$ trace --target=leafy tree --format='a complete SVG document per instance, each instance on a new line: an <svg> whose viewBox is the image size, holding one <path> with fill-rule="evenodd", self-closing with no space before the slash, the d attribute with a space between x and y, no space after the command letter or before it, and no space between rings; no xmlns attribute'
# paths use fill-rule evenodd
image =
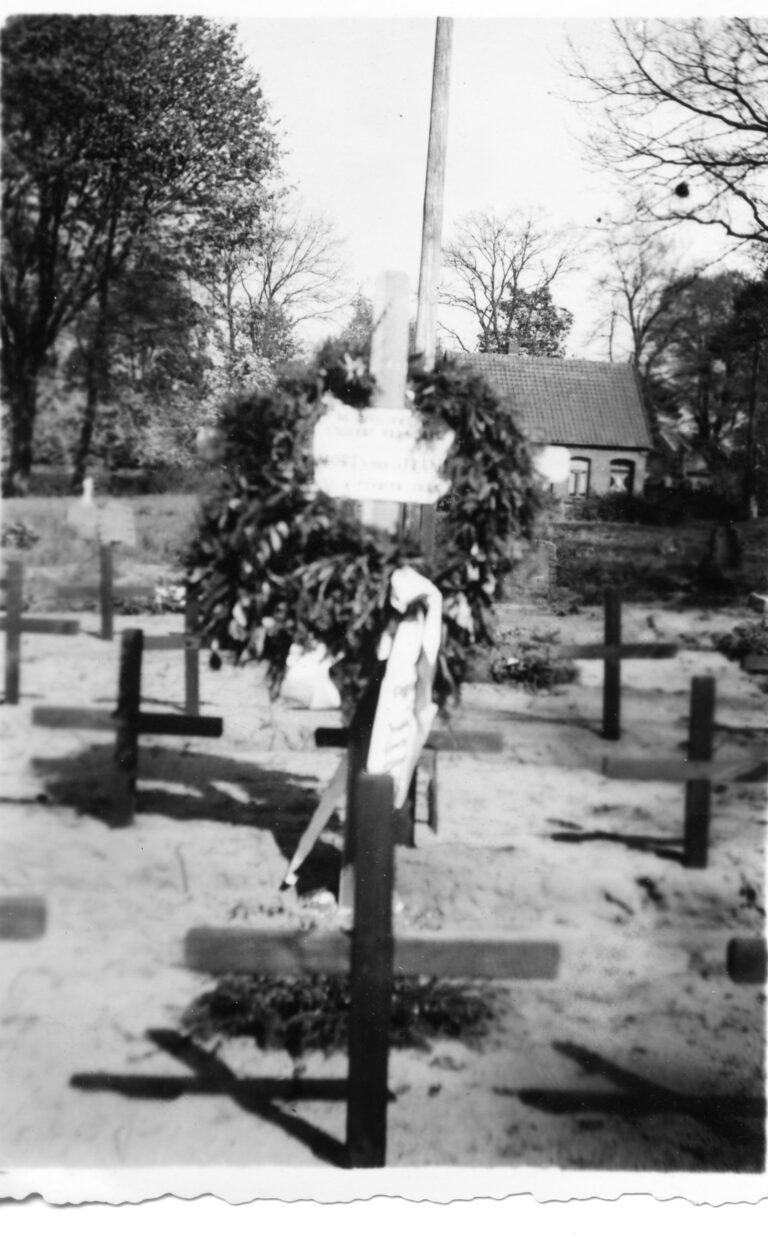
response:
<svg viewBox="0 0 768 1237"><path fill-rule="evenodd" d="M373 308L372 303L359 289L352 300L352 313L340 336L340 342L347 346L354 353L363 354L370 344L373 328Z"/></svg>
<svg viewBox="0 0 768 1237"><path fill-rule="evenodd" d="M108 308L103 326L109 354L109 368L105 384L98 391L100 415L89 434L88 451L102 458L108 469L143 464L192 462L195 425L203 418L210 393L212 362L207 348L209 327L205 313L192 294L174 251L150 234L138 240L127 265L112 286ZM89 306L73 325L74 342L62 365L63 387L79 391L88 379L96 309ZM83 452L82 434L85 424L82 419L73 450Z"/></svg>
<svg viewBox="0 0 768 1237"><path fill-rule="evenodd" d="M309 319L323 320L339 308L337 285L341 275L340 244L330 223L321 216L304 215L281 190L275 188L260 204L235 189L217 205L211 227L207 224L189 237L191 269L209 296L212 310L220 323L219 334L230 390L265 381L279 364L297 353L296 328Z"/></svg>
<svg viewBox="0 0 768 1237"><path fill-rule="evenodd" d="M669 243L643 228L612 227L606 234L603 247L608 263L596 282L596 292L609 308L597 329L606 337L609 360L613 361L620 357L628 359L636 371L646 406L653 422L657 425L660 417L675 413L677 405L667 377L666 361L667 351L685 325L687 310L684 294L700 275L698 270L685 271L677 267Z"/></svg>
<svg viewBox="0 0 768 1237"><path fill-rule="evenodd" d="M451 276L442 291L441 303L469 314L477 331L477 351L507 353L520 330L528 348L537 354L558 355L563 337L573 321L569 312L552 306L550 291L555 278L572 266L573 252L565 246L562 234L549 234L541 222L529 215L477 213L467 217L460 225L452 242L444 249L443 264ZM469 351L456 331L441 324L441 328L465 351Z"/></svg>
<svg viewBox="0 0 768 1237"><path fill-rule="evenodd" d="M508 302L501 302L500 309L506 320L505 332L509 331L510 337L516 341L522 353L533 356L563 356L565 340L573 324L573 315L569 310L553 305L549 286L529 291L521 290Z"/></svg>
<svg viewBox="0 0 768 1237"><path fill-rule="evenodd" d="M688 220L721 227L731 237L768 244L768 201L764 171L768 157L768 22L764 18L613 21L613 42L606 59L609 68L591 67L575 49L575 74L590 87L591 98L602 105L604 122L590 144L591 155L606 167L619 170L627 177L646 216L665 223Z"/></svg>
<svg viewBox="0 0 768 1237"><path fill-rule="evenodd" d="M259 84L237 47L235 30L199 18L37 15L12 18L3 30L3 242L2 309L3 381L10 408L10 442L6 486L22 483L31 468L39 375L56 339L90 304L96 308L88 364L86 410L77 469L82 474L101 392L109 376L108 323L111 290L140 236L161 225L169 243L211 212L220 195L233 183L259 196L265 177L275 165L276 150Z"/></svg>

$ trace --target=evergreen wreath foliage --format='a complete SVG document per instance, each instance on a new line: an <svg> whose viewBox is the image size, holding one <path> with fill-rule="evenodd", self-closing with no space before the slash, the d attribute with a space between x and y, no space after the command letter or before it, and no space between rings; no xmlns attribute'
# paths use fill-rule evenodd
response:
<svg viewBox="0 0 768 1237"><path fill-rule="evenodd" d="M362 526L352 503L335 500L313 488L312 434L326 392L358 408L369 404L374 388L366 358L327 343L311 366L287 368L270 389L232 397L221 411L220 427L225 445L221 483L203 505L198 527L185 559L189 581L199 589L201 631L213 650L213 665L224 650L239 660L264 659L272 692L278 694L292 643L308 648L321 641L337 661L332 672L348 716L375 668L377 643L384 627L395 618L388 605L389 580L395 567L410 565L434 581L443 595L443 640L435 684L435 698L441 703L461 688L471 647L492 644L492 603L520 552L519 540L531 537L542 499L527 445L508 408L487 383L464 366L447 359L428 372L414 365L409 372L409 393L423 417L425 436L453 428L456 438L444 468L451 488L439 507L437 551L432 562L425 562L414 534L394 535Z"/></svg>

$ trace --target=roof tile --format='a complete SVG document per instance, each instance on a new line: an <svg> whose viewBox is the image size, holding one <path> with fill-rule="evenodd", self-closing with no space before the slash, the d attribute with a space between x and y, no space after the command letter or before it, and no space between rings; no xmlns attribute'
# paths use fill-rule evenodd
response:
<svg viewBox="0 0 768 1237"><path fill-rule="evenodd" d="M653 445L648 421L631 365L569 358L532 357L522 354L450 353L451 358L466 364L483 376L510 405L521 427L533 441L558 445L650 449Z"/></svg>

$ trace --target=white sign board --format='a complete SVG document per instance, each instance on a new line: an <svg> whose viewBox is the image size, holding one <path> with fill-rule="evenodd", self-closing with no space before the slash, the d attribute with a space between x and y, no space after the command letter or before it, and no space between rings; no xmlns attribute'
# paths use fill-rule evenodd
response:
<svg viewBox="0 0 768 1237"><path fill-rule="evenodd" d="M318 488L333 497L350 499L421 504L433 504L448 491L449 483L439 475L454 439L453 430L431 439L421 439L421 418L415 410L374 408L356 409L335 400L326 400L327 410L317 423L314 435L315 481Z"/></svg>
<svg viewBox="0 0 768 1237"><path fill-rule="evenodd" d="M136 532L133 508L127 503L116 501L108 501L99 511L99 539L104 543L121 543L130 547L136 547Z"/></svg>

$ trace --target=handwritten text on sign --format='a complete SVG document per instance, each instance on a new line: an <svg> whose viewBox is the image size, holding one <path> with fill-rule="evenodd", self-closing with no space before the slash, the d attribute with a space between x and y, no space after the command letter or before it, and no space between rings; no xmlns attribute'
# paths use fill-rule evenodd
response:
<svg viewBox="0 0 768 1237"><path fill-rule="evenodd" d="M404 503L431 504L448 491L449 483L439 475L454 438L453 431L448 431L436 438L422 439L420 414L412 410L374 408L356 409L331 399L327 403L328 410L318 421L314 436L315 480L319 489L334 497L362 500L390 500Z"/></svg>

